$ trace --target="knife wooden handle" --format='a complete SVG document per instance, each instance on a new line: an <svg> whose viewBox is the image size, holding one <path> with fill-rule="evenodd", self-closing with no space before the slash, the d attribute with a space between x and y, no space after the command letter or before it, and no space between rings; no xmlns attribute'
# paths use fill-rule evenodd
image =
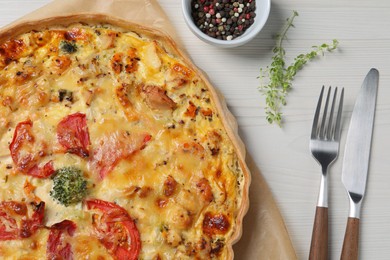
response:
<svg viewBox="0 0 390 260"><path fill-rule="evenodd" d="M348 220L345 234L341 256L340 260L357 260L358 258L358 253L359 231L359 219L357 218L353 218L349 217Z"/></svg>
<svg viewBox="0 0 390 260"><path fill-rule="evenodd" d="M310 249L309 260L328 260L328 207L318 207L317 205L316 209L315 218L313 227L311 245Z"/></svg>

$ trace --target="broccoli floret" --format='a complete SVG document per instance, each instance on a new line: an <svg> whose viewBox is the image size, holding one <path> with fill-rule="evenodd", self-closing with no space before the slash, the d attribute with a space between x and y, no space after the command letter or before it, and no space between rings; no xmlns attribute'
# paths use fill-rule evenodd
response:
<svg viewBox="0 0 390 260"><path fill-rule="evenodd" d="M60 46L60 48L63 52L71 54L76 52L77 50L78 49L76 44L72 42L66 41L61 41Z"/></svg>
<svg viewBox="0 0 390 260"><path fill-rule="evenodd" d="M79 202L83 200L87 193L87 182L83 176L82 171L75 167L65 167L57 170L53 175L53 187L50 193L51 197L67 207L68 206Z"/></svg>

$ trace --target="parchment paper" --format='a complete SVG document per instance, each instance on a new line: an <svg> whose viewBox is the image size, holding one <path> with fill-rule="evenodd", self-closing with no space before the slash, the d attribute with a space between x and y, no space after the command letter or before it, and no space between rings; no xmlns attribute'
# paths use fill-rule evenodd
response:
<svg viewBox="0 0 390 260"><path fill-rule="evenodd" d="M238 243L234 244L235 259L242 259L247 260L258 259L275 260L279 259L288 260L297 258L287 231L280 213L269 189L255 163L250 156L246 156L246 162L252 177L251 185L249 191L250 204L248 213L244 219L242 236ZM7 30L7 28L22 22L38 20L55 16L62 16L74 14L93 13L99 13L117 17L131 22L158 29L167 34L175 41L178 46L181 46L180 38L176 34L168 18L161 8L156 0L56 0L41 8L23 17L11 24L1 29L1 31ZM224 113L233 133L236 135L241 155L244 159L246 152L244 144L240 140L238 136L237 123L235 119L227 109L225 102L220 94L221 103L225 110ZM180 50L185 53L185 50Z"/></svg>

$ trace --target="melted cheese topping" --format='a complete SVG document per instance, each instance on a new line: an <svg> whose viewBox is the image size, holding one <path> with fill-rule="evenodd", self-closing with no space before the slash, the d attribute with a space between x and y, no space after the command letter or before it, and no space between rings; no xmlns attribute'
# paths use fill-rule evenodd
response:
<svg viewBox="0 0 390 260"><path fill-rule="evenodd" d="M34 188L33 197L46 203L43 225L47 227L64 220L71 220L78 225L73 237L67 238L76 259L109 259L115 257L102 244L94 234L92 226L92 214L82 202L66 207L60 204L49 195L54 183L51 178L37 178L21 172L11 157L9 147L19 122L31 120L33 124L34 141L45 147L45 156L39 159L41 164L51 160L55 169L73 165L80 169L88 180L87 199L95 198L115 203L124 208L134 220L139 231L142 245L139 259L224 259L226 255L225 243L236 229L236 216L241 206L241 195L244 179L233 146L223 126L206 85L180 58L166 52L160 42L141 35L108 25L74 25L69 27L23 34L0 45L0 165L0 201L32 201L31 194L22 191L27 180ZM62 119L74 113L85 114L90 138L89 157L84 158L67 151L58 143L57 126ZM0 241L0 257L39 259L45 258L49 230L43 227L28 238ZM127 135L128 156L118 159L102 178L95 161L99 153L104 164L116 149L104 148L116 145L121 135ZM150 140L140 145L140 138L150 135ZM72 94L64 98L61 93ZM62 44L70 44L66 49Z"/></svg>

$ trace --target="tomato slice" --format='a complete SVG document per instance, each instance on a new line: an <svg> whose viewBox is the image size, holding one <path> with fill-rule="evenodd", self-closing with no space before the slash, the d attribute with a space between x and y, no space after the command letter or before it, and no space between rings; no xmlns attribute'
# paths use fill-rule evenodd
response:
<svg viewBox="0 0 390 260"><path fill-rule="evenodd" d="M52 161L48 161L43 167L39 167L36 165L32 168L29 170L28 175L30 175L39 178L46 178L50 176L55 172Z"/></svg>
<svg viewBox="0 0 390 260"><path fill-rule="evenodd" d="M44 217L45 202L42 201L38 204L32 204L33 208L33 213L31 218L22 219L20 232L20 236L21 238L25 238L29 237L37 231L42 225Z"/></svg>
<svg viewBox="0 0 390 260"><path fill-rule="evenodd" d="M6 202L1 202L0 205L0 241L3 240L12 240L18 238L19 234L19 229L15 219L14 219L10 213L18 214L19 215L24 215L26 210L24 210L19 214L19 210L14 210L17 208L22 209L20 208L25 208L25 204L20 203L13 201L8 201Z"/></svg>
<svg viewBox="0 0 390 260"><path fill-rule="evenodd" d="M65 241L65 236L73 236L74 233L77 227L75 223L69 220L63 220L63 221L55 224L50 227L50 231L47 243L47 252L46 250L47 259L54 259L73 260L73 254L72 249L70 244Z"/></svg>
<svg viewBox="0 0 390 260"><path fill-rule="evenodd" d="M140 234L133 220L125 209L113 203L97 199L87 200L86 203L88 210L96 210L102 213L100 214L93 214L93 222L94 230L99 240L114 257L119 260L137 260L140 252L141 246Z"/></svg>
<svg viewBox="0 0 390 260"><path fill-rule="evenodd" d="M30 120L19 122L15 129L14 134L12 141L9 146L10 151L12 159L17 166L19 171L32 176L40 178L46 178L53 174L54 170L52 161L47 162L42 168L37 165L40 151L36 151L35 138L32 132L33 122Z"/></svg>
<svg viewBox="0 0 390 260"><path fill-rule="evenodd" d="M22 202L10 201L0 202L0 240L12 240L20 238L25 238L29 237L35 233L42 225L44 217L45 202L41 202L38 204L31 204L33 208L33 213L30 219L28 212L26 203ZM17 219L21 219L20 222L20 226L18 226Z"/></svg>
<svg viewBox="0 0 390 260"><path fill-rule="evenodd" d="M21 171L26 172L35 166L36 162L32 152L34 145L35 139L32 133L32 128L33 124L31 120L27 120L19 123L18 124L15 129L12 142L11 142L9 147L11 154L11 156L14 162L18 167Z"/></svg>
<svg viewBox="0 0 390 260"><path fill-rule="evenodd" d="M124 131L119 131L103 137L99 142L101 145L95 149L91 162L93 167L98 172L101 179L107 176L122 159L129 159L132 155L138 151L143 149L147 143L151 140L151 135L147 134L130 134Z"/></svg>
<svg viewBox="0 0 390 260"><path fill-rule="evenodd" d="M88 147L90 144L90 139L86 119L86 115L81 113L74 113L76 114L69 115L60 121L57 127L57 138L60 144L65 148L67 152L72 153L84 158L89 156L89 152Z"/></svg>

